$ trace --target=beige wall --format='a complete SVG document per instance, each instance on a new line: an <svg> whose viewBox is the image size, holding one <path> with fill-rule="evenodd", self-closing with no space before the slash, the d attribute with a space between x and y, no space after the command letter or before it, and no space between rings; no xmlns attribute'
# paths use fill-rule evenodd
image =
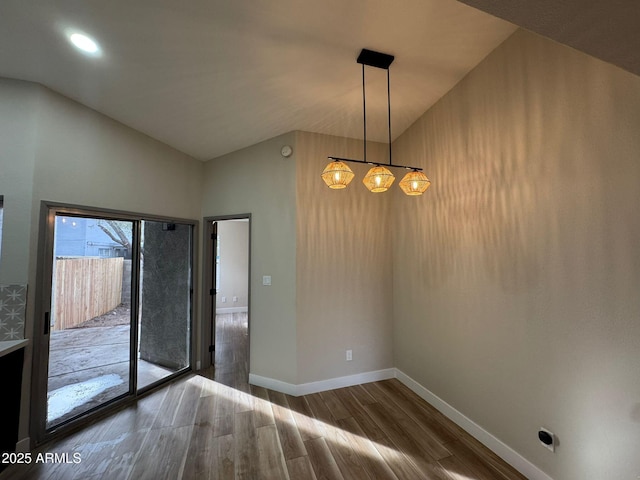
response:
<svg viewBox="0 0 640 480"><path fill-rule="evenodd" d="M227 220L218 222L218 240L220 244L220 283L216 298L216 308L244 308L248 307L249 229L249 221ZM237 297L237 302L233 301L233 296ZM222 303L222 297L226 298L226 302Z"/></svg>
<svg viewBox="0 0 640 480"><path fill-rule="evenodd" d="M29 240L31 233L31 214L36 141L37 92L39 88L34 84L0 78L0 195L4 195L4 208L2 248L0 260L0 284L28 283L29 261Z"/></svg>
<svg viewBox="0 0 640 480"><path fill-rule="evenodd" d="M297 294L296 305L298 354L298 384L384 369L392 367L391 287L392 283L390 210L391 193L371 194L361 183L369 165L350 165L357 175L347 189L330 190L319 177L328 162L327 155L358 159L362 158L362 141L324 135L297 132L297 238L296 249ZM369 144L368 159L376 161L387 161L385 145ZM353 350L353 361L345 362L345 349Z"/></svg>
<svg viewBox="0 0 640 480"><path fill-rule="evenodd" d="M296 358L296 313L295 309L296 285L295 253L296 247L296 216L295 193L296 166L295 153L289 159L281 156L281 147L286 144L293 146L295 152L295 135L290 133L215 159L205 163L205 180L202 217L251 213L250 337L250 373L295 384L297 375ZM262 286L262 275L271 275L272 286Z"/></svg>
<svg viewBox="0 0 640 480"><path fill-rule="evenodd" d="M38 228L40 202L44 200L183 218L199 219L202 187L202 163L106 117L37 85L18 81L0 80L0 193L5 196L4 207L5 218L0 280L4 282L29 282L29 292L25 330L28 338L33 338L33 314L35 295ZM26 366L20 432L21 439L28 435L29 378L31 373L31 345L26 350Z"/></svg>
<svg viewBox="0 0 640 480"><path fill-rule="evenodd" d="M389 227L390 195L372 195L360 183L367 166L354 166L359 177L348 190L331 192L319 178L330 154L358 158L362 155L362 141L296 131L207 162L203 216L252 213L250 343L251 373L295 385L392 367L391 320L391 233ZM370 144L371 155L384 161L385 145ZM294 154L287 160L280 155L280 147L286 144L293 146ZM272 275L272 287L262 286L262 275ZM345 362L345 349L353 349L353 361Z"/></svg>
<svg viewBox="0 0 640 480"><path fill-rule="evenodd" d="M36 167L34 178L34 195L37 202L41 199L168 216L197 219L200 213L203 164L189 156L66 98L42 88L39 95Z"/></svg>
<svg viewBox="0 0 640 480"><path fill-rule="evenodd" d="M394 154L409 164L423 165L434 183L421 201L395 195L394 256L394 349L396 366L558 480L635 478L640 474L640 294L640 214L640 78L585 55L523 31L515 33L396 141ZM557 433L560 443L555 455L540 446L535 435L541 425Z"/></svg>

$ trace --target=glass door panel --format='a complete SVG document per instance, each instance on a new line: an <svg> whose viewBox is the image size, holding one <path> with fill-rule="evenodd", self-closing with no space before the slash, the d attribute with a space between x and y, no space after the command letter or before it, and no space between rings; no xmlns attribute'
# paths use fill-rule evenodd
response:
<svg viewBox="0 0 640 480"><path fill-rule="evenodd" d="M137 381L139 390L190 366L191 313L192 309L192 273L191 269L192 257L192 225L143 220L141 228L140 283L140 302Z"/></svg>
<svg viewBox="0 0 640 480"><path fill-rule="evenodd" d="M57 214L54 223L54 231L48 367L46 429L52 428L130 392L131 305L133 222Z"/></svg>

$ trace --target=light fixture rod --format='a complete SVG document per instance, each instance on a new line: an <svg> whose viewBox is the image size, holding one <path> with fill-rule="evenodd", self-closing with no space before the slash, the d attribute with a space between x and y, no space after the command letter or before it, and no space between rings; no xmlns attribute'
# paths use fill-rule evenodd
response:
<svg viewBox="0 0 640 480"><path fill-rule="evenodd" d="M388 132L389 154L389 164L375 164L383 166L394 166L392 162L392 146L391 123L390 88L390 65L394 60L395 56L366 49L362 49L357 59L358 63L362 64L362 79L363 101L363 114L364 118L363 122L364 130L364 160L367 164L366 145L366 106L365 83L365 65L386 70L387 74L387 87L388 109Z"/></svg>
<svg viewBox="0 0 640 480"><path fill-rule="evenodd" d="M390 69L387 68L387 73L388 107L388 132L389 154L389 165L392 166L392 152L391 129L391 118L390 95Z"/></svg>
<svg viewBox="0 0 640 480"><path fill-rule="evenodd" d="M350 159L332 156L327 157L329 160L347 162L365 164L376 166L381 166L397 168L416 171L422 171L424 168L410 166L400 165L394 165L385 163L373 162L364 160Z"/></svg>
<svg viewBox="0 0 640 480"><path fill-rule="evenodd" d="M364 139L364 159L366 162L367 156L367 149L366 126L366 105L365 82L365 65L363 62L362 67L362 81L363 103L363 127L364 131L363 135Z"/></svg>

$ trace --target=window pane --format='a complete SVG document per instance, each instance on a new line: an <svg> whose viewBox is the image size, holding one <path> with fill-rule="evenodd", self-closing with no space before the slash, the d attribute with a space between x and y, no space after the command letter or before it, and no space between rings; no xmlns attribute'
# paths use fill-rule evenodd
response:
<svg viewBox="0 0 640 480"><path fill-rule="evenodd" d="M47 400L47 428L51 428L129 392L131 320L130 302L131 294L131 269L125 266L130 261L133 223L129 221L106 220L88 217L56 215L54 229L54 251L51 298L50 337ZM121 250L129 254L121 256L99 254L101 247L111 251Z"/></svg>

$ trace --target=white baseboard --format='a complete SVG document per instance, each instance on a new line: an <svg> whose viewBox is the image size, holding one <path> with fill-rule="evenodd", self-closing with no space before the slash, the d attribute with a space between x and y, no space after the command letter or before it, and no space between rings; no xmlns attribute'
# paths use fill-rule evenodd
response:
<svg viewBox="0 0 640 480"><path fill-rule="evenodd" d="M525 476L531 480L553 480L553 479L517 452L477 424L422 385L398 369L396 369L396 378L447 417L466 431Z"/></svg>
<svg viewBox="0 0 640 480"><path fill-rule="evenodd" d="M270 378L252 374L249 375L249 383L254 385L259 386L291 395L298 396L340 388L387 379L395 377L395 369L391 368L377 371L368 372L302 384L291 384Z"/></svg>
<svg viewBox="0 0 640 480"><path fill-rule="evenodd" d="M396 378L422 398L516 469L530 480L554 480L525 458L503 442L459 411L400 370L395 368L381 370L301 384L293 384L253 374L249 374L249 383L294 396L304 395L392 378Z"/></svg>
<svg viewBox="0 0 640 480"><path fill-rule="evenodd" d="M30 437L26 437L19 441L16 445L16 452L25 453L31 452L30 451L31 444Z"/></svg>
<svg viewBox="0 0 640 480"><path fill-rule="evenodd" d="M335 378L319 381L301 384L297 385L297 395L304 395L356 385L387 379L394 378L395 374L395 369L391 368L389 369L379 370Z"/></svg>
<svg viewBox="0 0 640 480"><path fill-rule="evenodd" d="M237 313L249 312L248 311L248 307L244 306L245 307L228 307L216 308L216 314Z"/></svg>
<svg viewBox="0 0 640 480"><path fill-rule="evenodd" d="M250 384L270 389L279 392L295 396L297 396L296 389L297 385L284 382L274 379L253 374L249 373L249 382Z"/></svg>

